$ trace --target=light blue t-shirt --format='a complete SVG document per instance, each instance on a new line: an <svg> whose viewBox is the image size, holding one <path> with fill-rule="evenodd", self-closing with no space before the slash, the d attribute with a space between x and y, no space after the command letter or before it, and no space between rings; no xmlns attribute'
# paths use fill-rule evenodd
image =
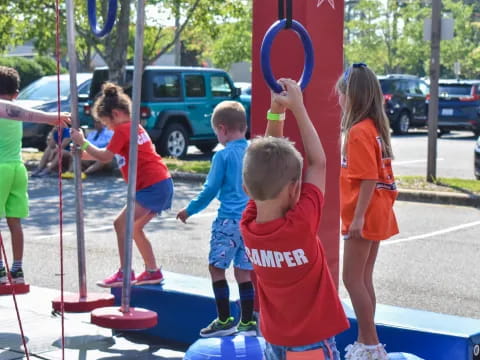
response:
<svg viewBox="0 0 480 360"><path fill-rule="evenodd" d="M186 210L189 216L191 216L205 209L216 196L220 202L220 207L218 211L218 217L228 219L241 219L242 214L248 201L248 197L243 190L242 185L242 174L243 160L248 144L247 139L240 139L227 143L225 148L217 152L213 157L211 167L202 191L195 199L191 201Z"/></svg>
<svg viewBox="0 0 480 360"><path fill-rule="evenodd" d="M106 148L110 141L113 135L113 131L107 128L103 128L101 131L97 130L91 131L87 136L87 140L95 146L99 148Z"/></svg>

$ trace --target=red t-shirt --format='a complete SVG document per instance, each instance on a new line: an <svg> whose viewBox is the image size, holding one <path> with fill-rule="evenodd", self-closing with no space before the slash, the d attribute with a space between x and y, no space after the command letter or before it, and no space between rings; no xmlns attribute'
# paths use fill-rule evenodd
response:
<svg viewBox="0 0 480 360"><path fill-rule="evenodd" d="M161 157L157 154L154 146L147 132L139 124L138 133L138 153L137 168L136 191L141 190L170 177L168 169ZM107 147L108 150L117 155L117 163L124 179L128 181L129 148L130 144L130 132L131 122L126 122L115 127L114 134Z"/></svg>
<svg viewBox="0 0 480 360"><path fill-rule="evenodd" d="M340 178L341 202L342 234L346 235L353 218L359 195L361 180L377 180L376 186L366 212L362 236L366 239L376 241L388 239L399 232L395 215L393 209L393 205L397 195L397 191L390 158L382 157L382 142L374 123L372 119L366 119L354 125L350 130L346 151L346 158L343 158Z"/></svg>
<svg viewBox="0 0 480 360"><path fill-rule="evenodd" d="M241 229L247 253L252 263L257 279L257 285L260 307L260 320L261 330L267 342L282 346L303 346L327 339L347 329L349 325L328 268L323 247L317 234L319 226L323 201L323 195L317 187L308 183L303 183L299 201L295 207L287 212L284 217L265 223L256 223L257 210L254 200L248 203L241 222Z"/></svg>

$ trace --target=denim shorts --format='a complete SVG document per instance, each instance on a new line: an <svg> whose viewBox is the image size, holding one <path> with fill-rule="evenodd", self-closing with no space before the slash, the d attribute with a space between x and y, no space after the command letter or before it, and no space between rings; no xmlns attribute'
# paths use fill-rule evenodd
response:
<svg viewBox="0 0 480 360"><path fill-rule="evenodd" d="M174 187L172 179L168 178L136 192L136 201L143 207L155 213L161 213L162 211L170 209L171 207L174 191Z"/></svg>
<svg viewBox="0 0 480 360"><path fill-rule="evenodd" d="M234 267L244 270L254 270L246 254L244 245L240 230L240 220L218 218L212 223L212 228L210 244L209 260L209 264L220 269L228 269L233 260Z"/></svg>
<svg viewBox="0 0 480 360"><path fill-rule="evenodd" d="M340 354L336 346L335 337L330 338L320 342L308 345L295 347L281 346L271 344L266 341L265 356L265 360L286 360L287 356L287 352L302 352L312 350L323 349L324 360L340 360Z"/></svg>

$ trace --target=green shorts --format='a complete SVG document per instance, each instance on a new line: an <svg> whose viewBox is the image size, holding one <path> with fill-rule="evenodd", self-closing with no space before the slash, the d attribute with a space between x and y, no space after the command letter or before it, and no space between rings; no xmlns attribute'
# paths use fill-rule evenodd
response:
<svg viewBox="0 0 480 360"><path fill-rule="evenodd" d="M27 171L23 163L17 162L19 163L0 163L0 218L6 217L13 218L27 218L29 213L28 200L28 178Z"/></svg>

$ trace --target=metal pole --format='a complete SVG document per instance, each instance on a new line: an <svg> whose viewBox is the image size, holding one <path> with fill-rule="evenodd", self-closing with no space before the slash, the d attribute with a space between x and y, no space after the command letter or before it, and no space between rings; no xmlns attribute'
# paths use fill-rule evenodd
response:
<svg viewBox="0 0 480 360"><path fill-rule="evenodd" d="M439 93L438 83L440 70L440 51L441 29L441 9L442 5L441 0L432 0L432 18L431 41L430 77L430 97L428 121L428 141L427 174L427 182L434 182L436 175L437 141L438 107L439 101L438 97Z"/></svg>
<svg viewBox="0 0 480 360"><path fill-rule="evenodd" d="M143 69L143 55L145 4L144 0L138 0L137 5L137 13L136 26L134 68L133 83L132 116L130 135L129 164L128 169L127 218L125 244L124 264L123 273L123 282L121 308L122 312L128 313L130 308L130 299L131 281L130 277L132 258L132 243L134 219L136 184L138 144L138 132L140 113L141 88Z"/></svg>
<svg viewBox="0 0 480 360"><path fill-rule="evenodd" d="M79 280L79 294L82 299L87 297L86 273L85 244L83 205L82 183L81 176L81 160L80 151L74 151L74 166L75 180L74 178L76 201L76 219L77 241L78 268ZM74 7L73 0L66 0L67 16L67 39L69 66L70 86L70 98L72 127L76 129L80 128L78 116L78 98L76 77L77 73L77 61L75 45L75 36Z"/></svg>
<svg viewBox="0 0 480 360"><path fill-rule="evenodd" d="M180 36L178 36L175 42L174 51L175 60L174 61L176 66L180 66L181 64L181 41ZM175 34L176 36L180 28L180 0L176 0L175 5Z"/></svg>

